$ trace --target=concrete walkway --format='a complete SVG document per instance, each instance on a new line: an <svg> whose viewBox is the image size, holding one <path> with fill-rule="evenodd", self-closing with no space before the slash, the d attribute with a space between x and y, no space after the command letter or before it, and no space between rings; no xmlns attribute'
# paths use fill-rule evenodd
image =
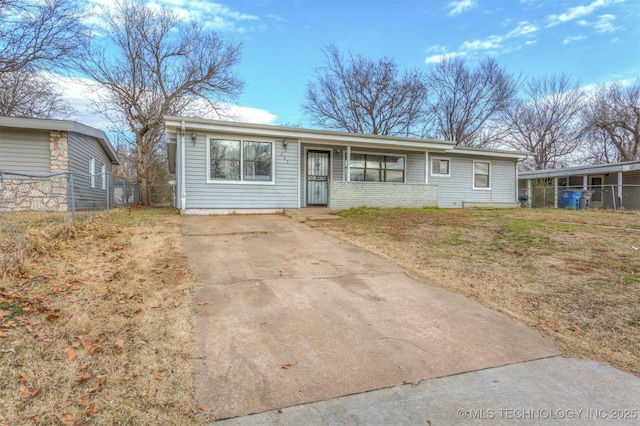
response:
<svg viewBox="0 0 640 426"><path fill-rule="evenodd" d="M519 363L529 367L561 354L552 342L536 332L470 300L416 280L392 262L314 230L286 216L236 216L184 218L184 241L191 266L201 282L194 295L196 343L194 356L197 376L197 399L222 419L257 413L265 414L228 420L231 424L249 422L264 424L424 423L432 419L445 419L445 423L462 421L451 409L498 409L516 400L509 399L509 387L494 384L512 382L506 378L484 388L471 380L455 387L455 378L466 372L497 371ZM501 388L506 392L501 400L474 400L469 397L486 395ZM543 369L538 373L536 369L523 373L553 381L558 374ZM407 392L418 396L425 388L433 391L415 398L413 410ZM454 380L454 388L447 392L446 380ZM423 413L420 407L437 409L439 417L431 411ZM636 403L618 392L622 399L616 402ZM587 383L577 382L576 389L588 389ZM527 388L527 382L504 373ZM371 407L378 407L390 417L385 417ZM601 376L584 376L604 383ZM464 399L461 393L468 385L469 392ZM637 386L636 377L628 379ZM587 408L608 408L601 405Z"/></svg>

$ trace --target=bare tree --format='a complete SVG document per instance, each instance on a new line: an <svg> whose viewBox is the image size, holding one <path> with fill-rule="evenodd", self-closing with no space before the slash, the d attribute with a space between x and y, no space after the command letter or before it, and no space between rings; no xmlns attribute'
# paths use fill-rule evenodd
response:
<svg viewBox="0 0 640 426"><path fill-rule="evenodd" d="M463 59L459 57L444 58L435 64L428 76L429 106L429 114L425 131L426 135L451 140L462 146L485 146L497 140L499 136L493 131L497 128L489 126L498 115L505 111L518 91L518 80L506 72L493 58L487 57L474 69L469 68Z"/></svg>
<svg viewBox="0 0 640 426"><path fill-rule="evenodd" d="M114 7L105 11L107 32L105 40L95 40L77 66L98 84L102 111L115 120L124 118L135 137L137 175L141 190L141 202L146 205L149 201L147 187L151 182L152 169L163 135L163 115L178 114L185 112L188 107L206 100L206 104L213 110L218 106L212 99L224 98L231 99L241 92L243 84L233 72L240 59L240 46L226 42L215 33L205 31L202 26L195 23L185 24L169 9L150 8L130 0L117 1Z"/></svg>
<svg viewBox="0 0 640 426"><path fill-rule="evenodd" d="M80 20L83 10L75 0L0 0L0 73L13 72L29 67L33 70L65 68L62 59L72 56L85 40L84 28Z"/></svg>
<svg viewBox="0 0 640 426"><path fill-rule="evenodd" d="M325 51L325 65L316 71L315 80L307 84L303 109L314 125L327 129L347 131L353 133L408 136L416 135L420 122L424 116L425 87L423 75L418 70L407 71L399 78L398 67L394 60L385 57L378 60L371 60L359 55L344 57L335 46L328 46Z"/></svg>
<svg viewBox="0 0 640 426"><path fill-rule="evenodd" d="M62 99L62 94L44 74L25 68L19 71L0 73L0 115L5 116L40 118L68 118L74 111L70 104Z"/></svg>
<svg viewBox="0 0 640 426"><path fill-rule="evenodd" d="M609 162L632 161L640 159L640 81L637 79L629 85L618 81L607 84L599 84L591 95L584 112L583 118L587 124L592 145L591 153L598 155L601 162Z"/></svg>
<svg viewBox="0 0 640 426"><path fill-rule="evenodd" d="M529 79L524 88L525 99L518 99L509 110L504 124L508 129L509 136L506 142L514 148L534 153L533 164L525 165L529 169L544 169L566 164L569 155L573 153L580 145L583 140L584 128L580 119L584 94L577 82L572 81L570 77L565 74L561 74Z"/></svg>

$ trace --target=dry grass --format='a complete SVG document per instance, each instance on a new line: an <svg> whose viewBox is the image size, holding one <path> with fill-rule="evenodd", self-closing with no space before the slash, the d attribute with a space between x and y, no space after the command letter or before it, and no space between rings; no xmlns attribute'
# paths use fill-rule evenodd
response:
<svg viewBox="0 0 640 426"><path fill-rule="evenodd" d="M390 258L431 283L474 298L484 305L502 312L551 336L567 355L599 360L640 376L640 249L640 215L636 213L524 209L406 210L357 209L341 213L343 220L306 222L314 227Z"/></svg>
<svg viewBox="0 0 640 426"><path fill-rule="evenodd" d="M116 211L87 223L77 229L71 228L57 235L42 233L32 226L24 235L28 243L22 257L5 273L0 288L0 424L184 424L205 422L209 415L205 407L197 407L193 394L191 307L191 291L193 284L181 243L180 217L171 209L134 209Z"/></svg>

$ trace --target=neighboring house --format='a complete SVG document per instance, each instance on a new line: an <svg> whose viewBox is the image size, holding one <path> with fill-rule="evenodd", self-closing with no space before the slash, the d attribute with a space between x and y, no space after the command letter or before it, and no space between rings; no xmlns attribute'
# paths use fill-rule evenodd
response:
<svg viewBox="0 0 640 426"><path fill-rule="evenodd" d="M71 209L71 185L73 185L73 199L77 210L86 210L106 207L108 194L108 177L112 170L112 165L119 165L116 154L107 137L103 131L71 121L6 117L0 117L0 210L67 211ZM27 176L59 174L63 174L47 178L32 178ZM72 183L69 176L71 171L73 175Z"/></svg>
<svg viewBox="0 0 640 426"><path fill-rule="evenodd" d="M589 190L593 192L591 198L590 207L608 209L618 209L622 208L632 210L640 210L640 161L634 161L621 163L537 170L519 173L519 183L520 193L528 195L530 200L536 189L544 187L548 189L554 202L554 206L558 207L559 194L564 189Z"/></svg>
<svg viewBox="0 0 640 426"><path fill-rule="evenodd" d="M377 207L414 207L517 206L517 161L527 157L527 153L454 147L454 142L346 133L167 116L165 122L167 132L170 169L176 173L177 206L185 213L271 212L310 206L327 206L332 209L345 209L362 206Z"/></svg>

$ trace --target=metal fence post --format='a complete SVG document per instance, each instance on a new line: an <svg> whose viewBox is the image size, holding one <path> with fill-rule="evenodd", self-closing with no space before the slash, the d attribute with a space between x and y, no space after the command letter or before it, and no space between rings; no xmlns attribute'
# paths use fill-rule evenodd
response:
<svg viewBox="0 0 640 426"><path fill-rule="evenodd" d="M112 176L108 173L106 171L102 179L105 179L106 185L106 210L109 211L110 209L110 181L109 177Z"/></svg>
<svg viewBox="0 0 640 426"><path fill-rule="evenodd" d="M72 217L72 221L74 225L76 224L76 220L75 201L75 195L73 173L69 173L69 185L71 201Z"/></svg>

